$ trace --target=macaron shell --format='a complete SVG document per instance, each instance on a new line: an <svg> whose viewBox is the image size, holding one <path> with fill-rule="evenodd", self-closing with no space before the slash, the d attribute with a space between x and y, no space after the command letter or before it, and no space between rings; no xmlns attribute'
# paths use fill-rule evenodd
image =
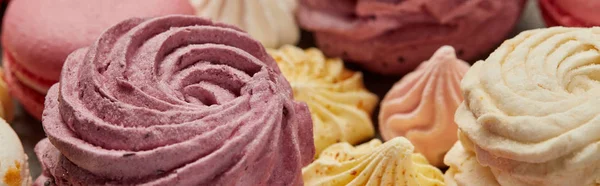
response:
<svg viewBox="0 0 600 186"><path fill-rule="evenodd" d="M7 58L6 59L11 61L11 72L13 72L13 76L21 83L30 88L42 94L46 94L48 89L54 84L56 83L56 82L44 79L35 74L28 71L17 63L15 63L14 58L8 53L4 51L3 54L3 58Z"/></svg>
<svg viewBox="0 0 600 186"><path fill-rule="evenodd" d="M3 63L5 75L6 84L10 87L9 91L11 95L15 97L24 107L26 111L39 120L41 120L41 116L43 111L44 95L43 95L35 90L28 87L19 81L15 76L14 71L11 67L12 67L13 61L9 58L4 58Z"/></svg>
<svg viewBox="0 0 600 186"><path fill-rule="evenodd" d="M20 64L29 71L47 80L58 81L62 65L68 54L77 49L89 45L108 27L125 19L133 17L151 17L170 14L193 14L194 10L187 0L113 0L91 1L69 0L20 0L11 3L6 12L3 25L4 30L2 36L4 47L16 60Z"/></svg>

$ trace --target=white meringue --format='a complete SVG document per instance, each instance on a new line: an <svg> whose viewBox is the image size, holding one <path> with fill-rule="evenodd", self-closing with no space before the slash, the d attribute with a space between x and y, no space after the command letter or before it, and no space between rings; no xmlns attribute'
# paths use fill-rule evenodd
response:
<svg viewBox="0 0 600 186"><path fill-rule="evenodd" d="M475 154L478 162L485 167L489 167L499 185L529 185L562 186L566 185L589 186L600 184L600 117L600 41L600 28L573 28L556 27L552 28L526 31L505 42L484 61L477 62L466 74L461 85L466 100L456 111L456 122L465 137L461 141L472 141L473 147L470 151Z"/></svg>
<svg viewBox="0 0 600 186"><path fill-rule="evenodd" d="M22 144L17 135L13 130L10 125L0 118L0 186L27 186L31 185L32 181L29 171L28 162L28 158L24 151Z"/></svg>
<svg viewBox="0 0 600 186"><path fill-rule="evenodd" d="M229 24L236 25L247 32L253 37L261 42L266 48L276 48L285 44L296 44L299 38L300 31L295 19L294 14L298 3L297 0L190 0L191 4L196 10L198 16L209 18L215 21L223 22Z"/></svg>

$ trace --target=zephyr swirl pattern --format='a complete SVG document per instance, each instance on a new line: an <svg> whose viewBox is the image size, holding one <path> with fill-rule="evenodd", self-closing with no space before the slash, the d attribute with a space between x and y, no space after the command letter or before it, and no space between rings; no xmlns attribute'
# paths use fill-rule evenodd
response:
<svg viewBox="0 0 600 186"><path fill-rule="evenodd" d="M474 144L472 150L481 164L490 168L500 185L597 185L600 180L600 112L600 65L600 28L568 28L557 27L523 32L512 39L507 41L484 61L477 62L466 74L461 85L466 101L457 109L456 122L465 136L464 141Z"/></svg>
<svg viewBox="0 0 600 186"><path fill-rule="evenodd" d="M261 42L265 47L274 48L287 44L295 44L299 40L300 32L295 20L294 13L297 6L297 0L254 0L250 1L246 0L190 0L191 4L195 7L198 16L214 19L213 20L235 25L246 31L253 37Z"/></svg>
<svg viewBox="0 0 600 186"><path fill-rule="evenodd" d="M170 16L146 20L133 19L122 22L108 30L89 48L77 50L69 56L64 67L60 83L52 87L47 96L43 122L49 141L43 141L36 149L43 162L45 179L50 180L49 176L59 185L135 185L139 184L156 185L302 185L301 168L312 160L314 156L311 119L306 105L293 100L290 86L280 73L275 62L260 44L236 28L194 17Z"/></svg>
<svg viewBox="0 0 600 186"><path fill-rule="evenodd" d="M278 50L269 50L269 52L274 58L281 69L283 75L289 80L293 90L295 99L307 103L311 112L314 128L314 137L316 148L316 155L329 146L335 143L342 142L348 142L351 144L356 144L372 138L374 134L373 124L370 117L378 101L378 97L365 88L363 82L363 76L361 72L354 72L345 68L342 60L335 58L326 58L320 50L314 48L305 50L292 46L287 45Z"/></svg>
<svg viewBox="0 0 600 186"><path fill-rule="evenodd" d="M430 165L422 155L413 153L414 148L410 142L405 138L397 137L383 144L380 140L375 139L367 143L354 147L347 143L340 143L333 145L326 149L316 161L303 169L303 174L304 180L308 186L324 185L335 186L353 186L374 185L419 186L444 186L442 174L440 170Z"/></svg>
<svg viewBox="0 0 600 186"><path fill-rule="evenodd" d="M443 157L456 141L457 126L454 122L454 114L457 108L463 100L460 90L460 81L469 68L469 64L461 60L456 58L455 51L451 46L445 46L437 50L430 60L421 64L418 69L407 75L392 87L382 102L379 117L379 126L382 137L387 140L399 136L403 136L409 139L416 147L416 151L424 155L434 166L443 166Z"/></svg>

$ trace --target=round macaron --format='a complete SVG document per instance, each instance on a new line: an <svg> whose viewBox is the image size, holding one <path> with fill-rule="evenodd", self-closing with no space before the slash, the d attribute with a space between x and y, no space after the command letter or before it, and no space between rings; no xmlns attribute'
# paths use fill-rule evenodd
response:
<svg viewBox="0 0 600 186"><path fill-rule="evenodd" d="M112 0L92 1L70 0L20 0L12 2L6 10L3 25L2 44L7 83L11 90L11 94L22 103L28 112L39 119L42 114L44 97L49 87L58 81L63 63L68 55L73 51L79 48L91 45L96 38L108 27L123 20L134 17L152 17L173 14L194 14L195 12L188 0Z"/></svg>
<svg viewBox="0 0 600 186"><path fill-rule="evenodd" d="M600 11L598 11L600 8L600 1L580 0L539 0L539 4L542 14L547 26L585 27L600 26Z"/></svg>

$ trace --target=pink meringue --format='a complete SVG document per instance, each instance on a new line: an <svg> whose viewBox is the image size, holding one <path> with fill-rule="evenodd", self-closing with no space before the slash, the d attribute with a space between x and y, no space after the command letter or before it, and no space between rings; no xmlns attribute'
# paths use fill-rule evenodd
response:
<svg viewBox="0 0 600 186"><path fill-rule="evenodd" d="M423 63L413 72L407 75L392 87L385 97L381 105L381 110L379 116L379 126L382 137L386 140L392 139L398 136L403 136L409 139L415 146L417 152L422 153L434 166L443 166L443 157L456 141L457 126L454 122L454 113L463 99L460 90L460 81L469 68L469 64L457 58L454 49L449 46L443 46L435 52L431 59Z"/></svg>
<svg viewBox="0 0 600 186"><path fill-rule="evenodd" d="M476 60L502 42L516 24L526 1L522 0L300 0L297 16L301 27L315 34L316 42L320 49L328 56L341 57L348 61L354 62L371 71L383 74L404 74L413 70L422 62L428 58L440 47L444 45L450 45L456 48L459 58L467 60Z"/></svg>
<svg viewBox="0 0 600 186"><path fill-rule="evenodd" d="M60 185L303 185L301 168L310 163L314 156L311 116L305 103L294 102L290 85L281 74L276 64L259 42L251 39L249 35L234 27L191 16L168 16L151 19L132 19L124 21L106 31L91 47L76 50L66 60L60 82L51 88L46 99L42 123L49 138L37 144L36 151L42 162L44 173L37 181L37 185L55 184Z"/></svg>

